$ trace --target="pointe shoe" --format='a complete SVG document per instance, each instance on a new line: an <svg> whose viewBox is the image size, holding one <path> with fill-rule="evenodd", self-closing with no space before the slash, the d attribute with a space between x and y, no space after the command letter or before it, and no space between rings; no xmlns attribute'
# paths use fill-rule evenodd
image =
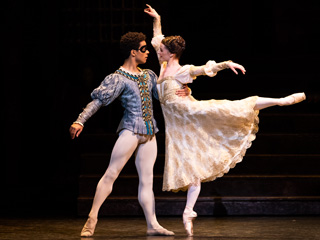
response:
<svg viewBox="0 0 320 240"><path fill-rule="evenodd" d="M188 236L193 236L193 220L197 217L197 213L193 211L189 212L191 213L183 213L183 220L184 226Z"/></svg>
<svg viewBox="0 0 320 240"><path fill-rule="evenodd" d="M147 232L147 236L173 236L175 235L174 232L168 230L162 227L154 229L148 229Z"/></svg>
<svg viewBox="0 0 320 240"><path fill-rule="evenodd" d="M283 98L282 99L283 101L278 105L283 106L291 105L304 101L306 98L306 96L304 92L300 93L296 93Z"/></svg>
<svg viewBox="0 0 320 240"><path fill-rule="evenodd" d="M99 220L95 220L89 217L86 222L82 230L80 235L82 236L80 237L89 237L93 236L97 222Z"/></svg>

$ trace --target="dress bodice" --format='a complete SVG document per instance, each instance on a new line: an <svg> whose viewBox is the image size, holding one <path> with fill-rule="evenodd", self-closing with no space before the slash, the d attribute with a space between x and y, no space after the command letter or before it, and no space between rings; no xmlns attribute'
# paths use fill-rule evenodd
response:
<svg viewBox="0 0 320 240"><path fill-rule="evenodd" d="M157 81L157 87L160 103L165 104L166 101L169 100L174 100L179 97L175 94L176 90L181 89L183 85L183 84L176 80L177 79L173 76L167 76Z"/></svg>

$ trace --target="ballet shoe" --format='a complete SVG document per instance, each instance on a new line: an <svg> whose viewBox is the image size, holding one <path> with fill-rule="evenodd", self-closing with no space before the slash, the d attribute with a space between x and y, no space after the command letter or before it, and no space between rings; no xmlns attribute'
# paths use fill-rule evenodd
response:
<svg viewBox="0 0 320 240"><path fill-rule="evenodd" d="M93 236L97 222L99 220L95 220L89 217L86 222L82 230L80 235L82 236L80 237L89 237Z"/></svg>
<svg viewBox="0 0 320 240"><path fill-rule="evenodd" d="M154 229L152 228L153 229L148 229L147 232L147 236L173 236L175 235L174 232L168 230L162 227Z"/></svg>
<svg viewBox="0 0 320 240"><path fill-rule="evenodd" d="M304 101L306 98L306 96L304 92L300 93L296 93L283 98L282 99L281 103L278 105L283 106L291 105Z"/></svg>
<svg viewBox="0 0 320 240"><path fill-rule="evenodd" d="M193 220L197 217L197 213L193 211L185 213L183 213L183 220L184 226L188 236L193 236Z"/></svg>

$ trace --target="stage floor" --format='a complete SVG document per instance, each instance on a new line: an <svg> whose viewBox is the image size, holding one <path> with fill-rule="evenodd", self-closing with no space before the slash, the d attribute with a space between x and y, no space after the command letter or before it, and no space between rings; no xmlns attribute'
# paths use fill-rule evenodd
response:
<svg viewBox="0 0 320 240"><path fill-rule="evenodd" d="M104 240L109 239L121 240L138 239L160 240L183 239L205 240L209 239L213 240L226 239L230 240L234 239L257 240L291 240L296 239L313 240L320 239L320 217L220 217L216 218L208 217L198 217L194 224L194 230L195 236L191 238L186 237L181 219L176 217L168 218L159 217L158 219L162 226L175 232L175 237L146 237L146 226L144 218L123 218L100 218L95 233L94 238L82 238L86 239ZM79 235L83 225L87 219L81 218L0 218L0 240L27 240L32 239L40 240L44 239L65 240L81 239Z"/></svg>

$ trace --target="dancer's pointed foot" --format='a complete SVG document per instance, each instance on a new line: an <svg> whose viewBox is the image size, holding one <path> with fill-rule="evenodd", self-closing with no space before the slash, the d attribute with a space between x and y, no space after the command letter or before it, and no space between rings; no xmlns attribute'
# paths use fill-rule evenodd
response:
<svg viewBox="0 0 320 240"><path fill-rule="evenodd" d="M81 232L81 237L89 237L93 236L97 222L99 220L95 219L89 217L86 222Z"/></svg>
<svg viewBox="0 0 320 240"><path fill-rule="evenodd" d="M283 106L292 105L300 102L305 100L306 98L306 96L304 92L300 93L296 93L280 99L282 100L280 101L279 106Z"/></svg>
<svg viewBox="0 0 320 240"><path fill-rule="evenodd" d="M147 236L173 236L175 235L174 232L168 230L160 226L160 227L155 229L153 228L148 229L147 232Z"/></svg>
<svg viewBox="0 0 320 240"><path fill-rule="evenodd" d="M189 211L191 212L184 212L183 215L183 220L184 226L188 236L193 236L193 220L197 217L197 213L193 211Z"/></svg>

